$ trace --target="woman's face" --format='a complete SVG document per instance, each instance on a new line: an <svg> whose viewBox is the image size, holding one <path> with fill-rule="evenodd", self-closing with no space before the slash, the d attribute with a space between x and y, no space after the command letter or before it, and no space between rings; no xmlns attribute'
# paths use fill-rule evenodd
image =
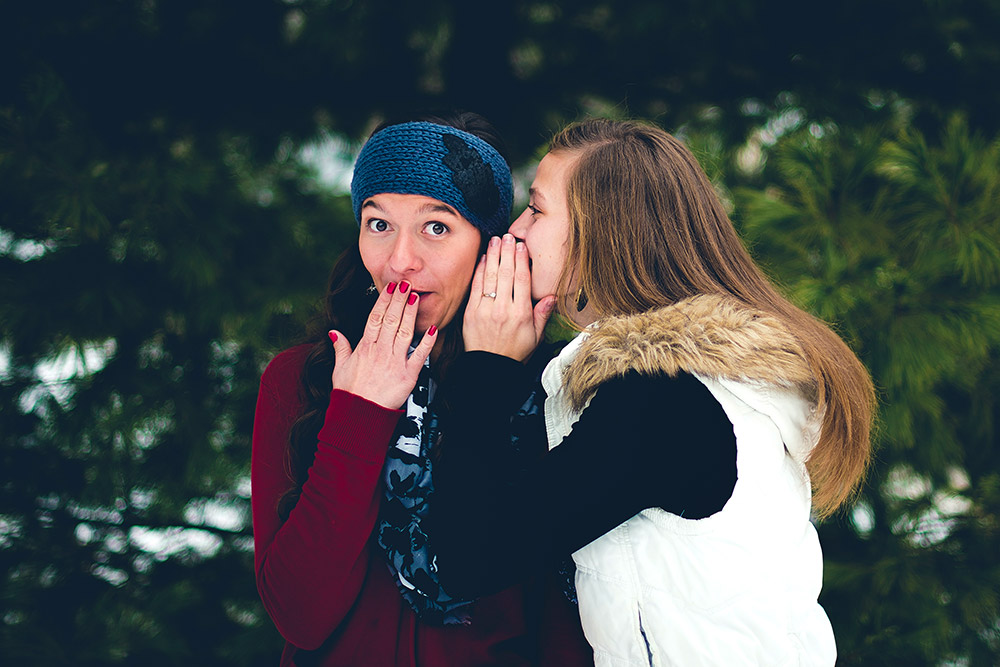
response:
<svg viewBox="0 0 1000 667"><path fill-rule="evenodd" d="M421 333L433 325L443 328L451 321L465 299L480 252L481 236L479 231L452 207L438 200L423 195L384 193L369 197L362 205L359 247L363 262L380 292L390 282L407 281L420 298L415 330Z"/></svg>
<svg viewBox="0 0 1000 667"><path fill-rule="evenodd" d="M569 177L579 157L573 153L562 152L546 154L539 164L529 192L529 203L527 209L512 223L509 232L525 242L531 261L531 287L532 299L536 301L550 294L555 294L567 255L570 230L570 218L568 202L568 187Z"/></svg>

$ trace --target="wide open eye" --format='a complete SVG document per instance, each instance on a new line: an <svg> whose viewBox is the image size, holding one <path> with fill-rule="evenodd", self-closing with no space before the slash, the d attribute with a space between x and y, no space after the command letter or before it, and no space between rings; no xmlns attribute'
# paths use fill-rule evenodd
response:
<svg viewBox="0 0 1000 667"><path fill-rule="evenodd" d="M434 221L426 224L425 228L430 236L441 236L447 233L449 229L447 225L441 222Z"/></svg>
<svg viewBox="0 0 1000 667"><path fill-rule="evenodd" d="M365 222L368 228L368 229L374 232L384 232L389 230L389 224L385 220L377 218L372 218Z"/></svg>

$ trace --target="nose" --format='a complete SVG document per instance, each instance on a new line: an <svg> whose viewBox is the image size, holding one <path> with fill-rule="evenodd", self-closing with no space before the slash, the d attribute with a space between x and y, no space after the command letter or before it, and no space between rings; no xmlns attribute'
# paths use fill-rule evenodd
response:
<svg viewBox="0 0 1000 667"><path fill-rule="evenodd" d="M523 241L531 221L531 214L530 209L526 208L522 213L511 225L508 232L518 239Z"/></svg>
<svg viewBox="0 0 1000 667"><path fill-rule="evenodd" d="M401 277L418 270L422 267L422 257L419 251L416 241L405 234L401 234L397 236L389 260L390 269Z"/></svg>

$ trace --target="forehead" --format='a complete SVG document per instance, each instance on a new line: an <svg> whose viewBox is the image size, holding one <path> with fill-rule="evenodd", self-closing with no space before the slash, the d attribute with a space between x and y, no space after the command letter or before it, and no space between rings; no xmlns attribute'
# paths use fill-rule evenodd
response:
<svg viewBox="0 0 1000 667"><path fill-rule="evenodd" d="M572 170L579 158L577 154L563 151L546 154L539 163L532 185L532 193L546 198L565 197L568 180Z"/></svg>
<svg viewBox="0 0 1000 667"><path fill-rule="evenodd" d="M394 213L400 215L433 215L438 218L442 215L460 219L471 225L455 208L437 199L423 195L396 193L380 193L367 198L362 205L362 210L371 209L383 213Z"/></svg>

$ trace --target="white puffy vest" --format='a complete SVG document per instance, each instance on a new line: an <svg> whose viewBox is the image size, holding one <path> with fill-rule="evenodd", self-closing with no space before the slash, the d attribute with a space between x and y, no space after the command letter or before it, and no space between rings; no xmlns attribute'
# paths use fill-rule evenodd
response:
<svg viewBox="0 0 1000 667"><path fill-rule="evenodd" d="M584 633L594 650L597 667L644 665L692 667L707 665L733 667L745 665L834 665L837 656L830 621L817 601L822 581L822 556L816 531L810 521L810 484L803 461L817 438L819 420L806 401L788 388L696 376L719 401L733 425L737 441L737 481L731 498L720 512L707 518L692 521L656 508L648 508L574 553L576 584ZM547 395L544 410L549 448L556 447L571 430L581 413L572 410L560 380L587 333L580 335L546 366L542 380ZM621 438L629 437L628 423L622 423ZM665 442L665 447L678 447L681 443Z"/></svg>

